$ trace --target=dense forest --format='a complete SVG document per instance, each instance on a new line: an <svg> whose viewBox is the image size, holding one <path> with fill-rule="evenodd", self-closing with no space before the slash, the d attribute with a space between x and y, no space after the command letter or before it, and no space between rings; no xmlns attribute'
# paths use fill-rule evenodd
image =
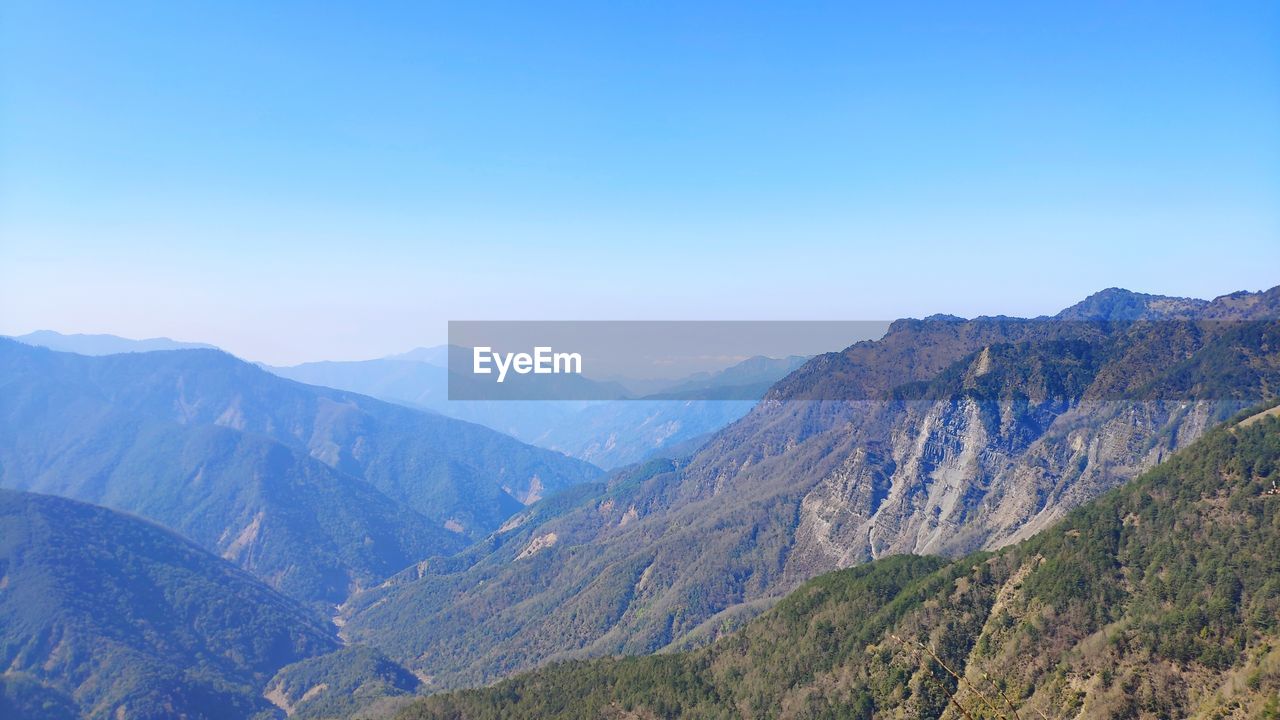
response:
<svg viewBox="0 0 1280 720"><path fill-rule="evenodd" d="M231 720L272 716L274 709L261 695L261 688L281 666L339 647L329 628L290 599L175 534L142 519L63 498L0 489L0 664L5 670L0 687L0 718L159 720L181 716Z"/></svg>

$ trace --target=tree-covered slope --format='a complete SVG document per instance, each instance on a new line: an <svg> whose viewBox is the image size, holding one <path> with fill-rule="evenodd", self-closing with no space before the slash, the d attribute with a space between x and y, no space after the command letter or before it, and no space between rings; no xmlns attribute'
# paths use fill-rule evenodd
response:
<svg viewBox="0 0 1280 720"><path fill-rule="evenodd" d="M91 718L139 720L180 717L241 719L276 712L261 696L261 687L282 666L337 647L330 631L303 608L229 564L155 524L103 508L45 495L0 489L0 667L4 667L3 702L39 716L63 717L68 699L75 701L78 714Z"/></svg>
<svg viewBox="0 0 1280 720"><path fill-rule="evenodd" d="M390 714L389 708L407 703L421 685L419 679L375 649L362 646L347 646L332 653L306 659L283 668L267 683L265 696L295 720L318 720L348 717L384 717Z"/></svg>
<svg viewBox="0 0 1280 720"><path fill-rule="evenodd" d="M953 561L902 555L822 576L805 584L743 629L695 652L559 664L484 688L422 699L400 717L410 719L673 717L726 718L1015 717L1213 718L1280 717L1280 490L1280 417L1271 412L1212 431L1140 478L1083 506L1049 529L1018 545Z"/></svg>
<svg viewBox="0 0 1280 720"><path fill-rule="evenodd" d="M0 718L19 718L23 720L77 720L81 717L79 709L71 698L46 684L25 673L10 671L0 675Z"/></svg>

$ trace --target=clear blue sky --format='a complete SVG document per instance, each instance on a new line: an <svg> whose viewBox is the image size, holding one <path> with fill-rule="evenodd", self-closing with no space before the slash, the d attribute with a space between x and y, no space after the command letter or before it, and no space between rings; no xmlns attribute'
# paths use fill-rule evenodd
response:
<svg viewBox="0 0 1280 720"><path fill-rule="evenodd" d="M376 356L442 340L447 319L877 319L936 312L1046 314L1106 286L1199 297L1280 284L1280 3L749 3L534 2L382 3L73 3L9 0L0 9L0 333L41 328L208 341L250 358L275 362Z"/></svg>

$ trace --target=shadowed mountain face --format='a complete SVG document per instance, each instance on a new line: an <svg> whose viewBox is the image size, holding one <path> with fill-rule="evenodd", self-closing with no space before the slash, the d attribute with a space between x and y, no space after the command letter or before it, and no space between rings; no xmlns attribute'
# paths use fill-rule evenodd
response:
<svg viewBox="0 0 1280 720"><path fill-rule="evenodd" d="M0 341L0 483L8 487L58 494L142 514L179 531L297 598L330 604L341 602L354 587L366 586L429 556L457 551L470 536L484 535L535 498L593 477L599 472L590 465L520 443L486 428L345 393L286 381L220 352L198 350L85 357Z"/></svg>
<svg viewBox="0 0 1280 720"><path fill-rule="evenodd" d="M1071 509L1141 473L1202 434L1208 426L1280 388L1280 289L1201 302L1107 291L1054 318L938 318L897 322L883 339L815 358L777 384L749 415L717 434L686 462L657 461L612 477L604 491L552 512L516 515L478 551L356 597L346 630L433 677L440 686L480 682L552 659L608 653L642 653L711 639L819 573L898 553L958 553L1006 545L1052 525Z"/></svg>
<svg viewBox="0 0 1280 720"><path fill-rule="evenodd" d="M976 553L950 563L935 557L898 556L825 575L806 583L744 629L698 651L636 658L568 662L481 689L424 699L400 715L398 720L527 718L558 719L676 717L718 718L1021 718L1274 717L1280 712L1280 498L1280 422L1273 411L1212 432L1128 485L1092 501L1027 542L993 553Z"/></svg>
<svg viewBox="0 0 1280 720"><path fill-rule="evenodd" d="M5 669L1 705L21 709L13 718L66 717L71 705L77 717L158 720L176 717L241 719L274 710L260 695L263 684L282 666L338 647L330 631L302 607L193 544L149 522L102 508L49 496L0 489L0 663Z"/></svg>

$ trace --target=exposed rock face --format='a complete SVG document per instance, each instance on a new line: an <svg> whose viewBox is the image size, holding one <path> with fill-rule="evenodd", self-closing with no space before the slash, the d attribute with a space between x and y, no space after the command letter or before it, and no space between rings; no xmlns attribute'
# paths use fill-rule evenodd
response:
<svg viewBox="0 0 1280 720"><path fill-rule="evenodd" d="M863 445L854 449L802 497L787 576L805 578L820 568L839 568L893 554L955 554L984 547L993 548L1024 539L1062 517L1069 509L1158 463L1163 456L1197 438L1214 420L1213 403L1111 402L1083 404L1053 415L1038 436L1011 432L1010 408L986 408L970 398L903 409L890 431L882 453ZM1165 442L1153 442L1166 428L1171 432Z"/></svg>
<svg viewBox="0 0 1280 720"><path fill-rule="evenodd" d="M525 548L516 558L518 560L524 559L532 556L555 545L558 539L556 533L548 533L548 534L540 536L531 541Z"/></svg>
<svg viewBox="0 0 1280 720"><path fill-rule="evenodd" d="M491 552L464 565L360 600L353 621L362 637L407 658L423 658L441 685L480 682L557 657L657 650L696 631L705 620L736 606L756 608L818 574L895 553L955 554L1013 543L1045 527L1081 503L1136 476L1229 414L1276 392L1280 377L1280 288L1263 293L1227 296L1210 302L1106 291L1051 319L980 318L970 321L947 317L898 321L884 338L814 359L773 387L752 413L715 436L685 464L648 466L615 476L602 495L494 537ZM554 533L559 541L530 562L510 563L533 539ZM471 603L487 609L467 626L443 621ZM451 647L483 647L479 658L452 652ZM407 625L397 619L442 601Z"/></svg>

